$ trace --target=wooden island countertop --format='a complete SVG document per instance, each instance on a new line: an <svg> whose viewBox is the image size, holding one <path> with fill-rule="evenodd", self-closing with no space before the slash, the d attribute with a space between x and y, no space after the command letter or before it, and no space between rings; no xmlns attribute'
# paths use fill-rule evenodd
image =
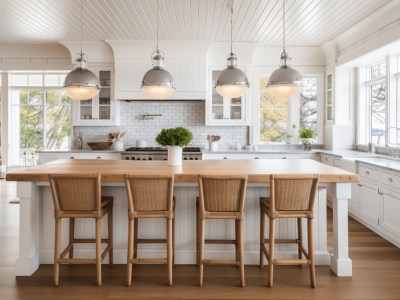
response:
<svg viewBox="0 0 400 300"><path fill-rule="evenodd" d="M248 174L249 178L249 182L269 182L269 174L320 174L320 182L325 183L340 183L358 182L358 175L308 159L286 159L230 160L214 160L184 161L182 166L168 166L166 161L138 161L116 160L86 160L63 159L32 167L16 172L7 173L6 178L9 181L24 181L39 182L48 181L48 174L53 173L68 173L72 174L95 173L101 173L103 181L110 182L123 182L123 174L129 173L152 174L175 174L175 182L196 182L198 174Z"/></svg>

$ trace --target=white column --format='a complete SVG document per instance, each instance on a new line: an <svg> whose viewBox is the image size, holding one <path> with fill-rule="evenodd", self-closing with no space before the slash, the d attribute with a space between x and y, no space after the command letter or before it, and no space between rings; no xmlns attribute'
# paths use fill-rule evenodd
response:
<svg viewBox="0 0 400 300"><path fill-rule="evenodd" d="M333 200L333 236L334 248L333 253L331 256L331 269L338 276L352 276L352 262L349 256L348 231L348 201L351 197L351 183L336 183L334 188L335 194Z"/></svg>
<svg viewBox="0 0 400 300"><path fill-rule="evenodd" d="M18 276L30 276L38 269L39 265L39 198L39 187L31 182L17 182L17 195L20 199L20 219L19 242L19 256L17 261L16 274Z"/></svg>

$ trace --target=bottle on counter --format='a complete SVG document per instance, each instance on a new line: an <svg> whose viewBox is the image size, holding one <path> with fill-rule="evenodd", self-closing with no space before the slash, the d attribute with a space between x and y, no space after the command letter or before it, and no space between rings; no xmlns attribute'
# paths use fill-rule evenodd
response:
<svg viewBox="0 0 400 300"><path fill-rule="evenodd" d="M77 144L76 142L77 146L77 149L82 150L83 148L83 139L81 133L79 133L77 139Z"/></svg>

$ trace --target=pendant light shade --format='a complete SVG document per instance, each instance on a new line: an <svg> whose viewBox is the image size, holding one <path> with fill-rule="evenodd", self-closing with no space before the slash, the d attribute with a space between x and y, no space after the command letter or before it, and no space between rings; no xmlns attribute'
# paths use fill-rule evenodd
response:
<svg viewBox="0 0 400 300"><path fill-rule="evenodd" d="M227 68L222 71L217 79L216 84L216 89L217 93L224 97L235 98L243 96L250 84L245 73L241 69L237 68L237 59L236 54L233 53L232 48L232 24L233 6L233 2L229 7L231 15L231 51L227 59Z"/></svg>
<svg viewBox="0 0 400 300"><path fill-rule="evenodd" d="M67 74L63 85L64 89L69 97L75 100L85 100L90 99L94 97L99 93L100 89L100 84L99 80L94 73L87 69L86 65L86 61L84 58L84 54L81 52L76 60L76 69Z"/></svg>
<svg viewBox="0 0 400 300"><path fill-rule="evenodd" d="M81 6L80 15L81 19L80 38L80 46L81 50L76 59L75 64L75 70L68 73L64 81L63 87L67 95L71 98L75 100L88 100L94 97L99 93L100 89L100 83L98 78L94 73L87 69L87 62L82 51L83 17L83 2L81 1Z"/></svg>
<svg viewBox="0 0 400 300"><path fill-rule="evenodd" d="M157 34L156 41L156 51L153 52L151 56L153 68L146 72L142 80L141 88L142 88L144 93L150 98L159 100L166 99L172 95L175 91L175 84L171 75L168 71L164 69L164 53L158 49L158 17L159 13L158 4L158 0L157 1L157 26L156 30Z"/></svg>
<svg viewBox="0 0 400 300"><path fill-rule="evenodd" d="M289 98L299 94L301 90L300 85L302 78L301 74L296 70L287 65L287 61L289 60L289 57L285 50L285 0L283 0L283 50L281 56L281 60L279 69L275 70L269 78L267 88L270 94L278 98Z"/></svg>
<svg viewBox="0 0 400 300"><path fill-rule="evenodd" d="M163 68L164 62L164 56L162 52L157 49L152 55L152 62L153 68L146 72L143 78L141 87L146 95L152 99L166 99L174 93L175 89L175 85L172 77L170 73Z"/></svg>

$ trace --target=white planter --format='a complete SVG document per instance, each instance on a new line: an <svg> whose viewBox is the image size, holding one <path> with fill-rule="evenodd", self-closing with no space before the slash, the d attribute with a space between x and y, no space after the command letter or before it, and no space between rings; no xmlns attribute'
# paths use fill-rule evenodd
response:
<svg viewBox="0 0 400 300"><path fill-rule="evenodd" d="M216 141L210 141L209 144L209 150L212 151L217 151L218 149L218 142Z"/></svg>
<svg viewBox="0 0 400 300"><path fill-rule="evenodd" d="M121 141L115 141L113 144L113 150L120 151L124 150L124 148L123 141L119 140Z"/></svg>
<svg viewBox="0 0 400 300"><path fill-rule="evenodd" d="M182 164L182 149L184 148L177 146L168 146L168 165L177 166L183 165Z"/></svg>

